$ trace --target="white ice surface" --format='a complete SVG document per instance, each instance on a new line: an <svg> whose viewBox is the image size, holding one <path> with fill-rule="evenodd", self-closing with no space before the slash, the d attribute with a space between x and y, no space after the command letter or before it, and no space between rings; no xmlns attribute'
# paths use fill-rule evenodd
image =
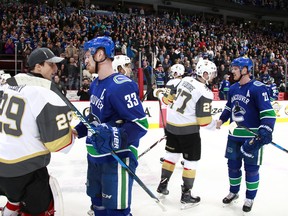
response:
<svg viewBox="0 0 288 216"><path fill-rule="evenodd" d="M199 206L185 210L180 210L180 202L182 178L182 168L179 162L170 181L169 186L170 193L163 202L168 211L163 212L149 195L135 182L133 190L132 212L134 216L200 216L238 216L242 215L242 207L245 196L245 182L243 177L239 201L236 205L222 208L222 198L228 194L229 186L228 182L227 161L224 157L228 128L227 126L223 126L221 130L209 131L205 129L201 130L202 144L202 157L198 164L195 184L192 193L201 197L201 202ZM68 154L54 153L50 164L48 168L51 174L58 179L63 195L64 200L65 216L86 216L91 202L85 192L86 170L86 158L85 139L81 139L76 141L75 145ZM288 154L269 144L265 149L264 161L260 171L260 183L258 193L254 203L253 209L250 215L257 216L288 216L288 210L287 198L288 192ZM161 166L159 158L164 156L165 152L164 148L165 144L164 140L138 160L139 164L136 174L157 197L156 189L160 180ZM142 152L163 136L163 129L150 129L146 136L142 138L138 153ZM276 125L273 140L276 143L288 149L288 143L286 134L288 130L288 123L280 123ZM3 206L6 200L0 196L0 205Z"/></svg>

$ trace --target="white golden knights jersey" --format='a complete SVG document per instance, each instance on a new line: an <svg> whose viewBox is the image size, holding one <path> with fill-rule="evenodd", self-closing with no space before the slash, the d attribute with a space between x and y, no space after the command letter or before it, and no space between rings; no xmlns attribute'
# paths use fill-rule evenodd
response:
<svg viewBox="0 0 288 216"><path fill-rule="evenodd" d="M58 95L49 89L40 86L14 85L2 84L0 87L0 177L12 177L21 176L48 165L51 157L50 152L62 151L70 148L74 141L69 121L71 120L72 114L69 108ZM29 77L27 80L35 80L34 84L44 79L31 76L23 75ZM11 78L13 84L17 84L14 78Z"/></svg>
<svg viewBox="0 0 288 216"><path fill-rule="evenodd" d="M212 119L211 112L211 105L213 98L213 93L206 85L191 77L184 77L180 82L176 79L169 81L166 86L167 88L166 93L160 93L160 99L164 102L168 100L164 98L169 98L170 104L168 104L167 113L167 122L166 127L167 131L176 135L184 135L189 134L198 133L200 129L200 126L206 126L211 123Z"/></svg>

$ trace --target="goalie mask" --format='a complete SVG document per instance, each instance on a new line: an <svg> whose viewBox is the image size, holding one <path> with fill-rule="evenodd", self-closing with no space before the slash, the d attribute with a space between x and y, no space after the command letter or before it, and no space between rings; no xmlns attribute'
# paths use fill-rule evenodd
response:
<svg viewBox="0 0 288 216"><path fill-rule="evenodd" d="M129 76L130 76L131 70L131 61L129 57L125 55L119 55L115 56L113 61L112 64L113 69L115 73L122 72L118 69L119 65L124 71L125 72L124 75Z"/></svg>
<svg viewBox="0 0 288 216"><path fill-rule="evenodd" d="M196 74L202 78L206 81L206 83L210 80L211 80L216 77L217 73L217 69L216 65L212 62L208 60L202 60L198 62L196 66ZM208 77L209 78L204 78L204 73L207 73Z"/></svg>
<svg viewBox="0 0 288 216"><path fill-rule="evenodd" d="M171 74L173 77L174 78L182 77L184 75L185 69L183 65L181 64L174 64L171 68Z"/></svg>

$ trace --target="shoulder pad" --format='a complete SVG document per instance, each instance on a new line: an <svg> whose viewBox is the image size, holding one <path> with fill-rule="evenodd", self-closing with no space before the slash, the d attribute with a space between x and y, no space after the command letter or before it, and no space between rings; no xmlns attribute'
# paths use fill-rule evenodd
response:
<svg viewBox="0 0 288 216"><path fill-rule="evenodd" d="M265 84L259 81L255 81L254 80L253 85L258 86L263 86Z"/></svg>
<svg viewBox="0 0 288 216"><path fill-rule="evenodd" d="M126 76L122 75L118 74L120 75L117 75L113 77L113 81L117 84L121 84L125 82L131 82L132 80Z"/></svg>

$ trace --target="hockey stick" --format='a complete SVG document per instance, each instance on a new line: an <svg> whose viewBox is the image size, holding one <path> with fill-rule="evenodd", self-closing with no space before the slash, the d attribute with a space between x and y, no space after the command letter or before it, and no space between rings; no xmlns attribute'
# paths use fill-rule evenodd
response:
<svg viewBox="0 0 288 216"><path fill-rule="evenodd" d="M165 134L165 129L164 116L162 109L162 103L159 98L157 98L159 103L159 110L161 115L161 119L164 131Z"/></svg>
<svg viewBox="0 0 288 216"><path fill-rule="evenodd" d="M258 134L249 128L245 126L241 125L238 123L234 121L235 122L232 122L229 126L229 130L233 135L233 131L234 131L236 127L240 127L243 128L248 131L254 135L256 136L254 137L258 137ZM277 148L287 153L288 153L288 150L277 144L273 142L269 143L271 144Z"/></svg>
<svg viewBox="0 0 288 216"><path fill-rule="evenodd" d="M130 168L126 163L122 161L122 160L116 153L116 152L112 150L111 153L111 154L117 161L134 179L145 191L151 198L155 200L155 201L163 211L166 211L166 209L164 205L161 202L147 187L141 180ZM93 129L89 123L84 117L78 109L61 93L57 88L58 94L61 98L67 105L76 115L79 119L87 128L92 134L97 134L97 132ZM54 85L53 82L52 85Z"/></svg>
<svg viewBox="0 0 288 216"><path fill-rule="evenodd" d="M166 136L164 136L161 138L153 144L138 156L138 159L144 155L148 152L159 143L163 140L166 139Z"/></svg>
<svg viewBox="0 0 288 216"><path fill-rule="evenodd" d="M147 98L148 94L152 93L151 92L151 90L147 91L146 91L141 101L142 102ZM153 88L152 89L153 91Z"/></svg>

